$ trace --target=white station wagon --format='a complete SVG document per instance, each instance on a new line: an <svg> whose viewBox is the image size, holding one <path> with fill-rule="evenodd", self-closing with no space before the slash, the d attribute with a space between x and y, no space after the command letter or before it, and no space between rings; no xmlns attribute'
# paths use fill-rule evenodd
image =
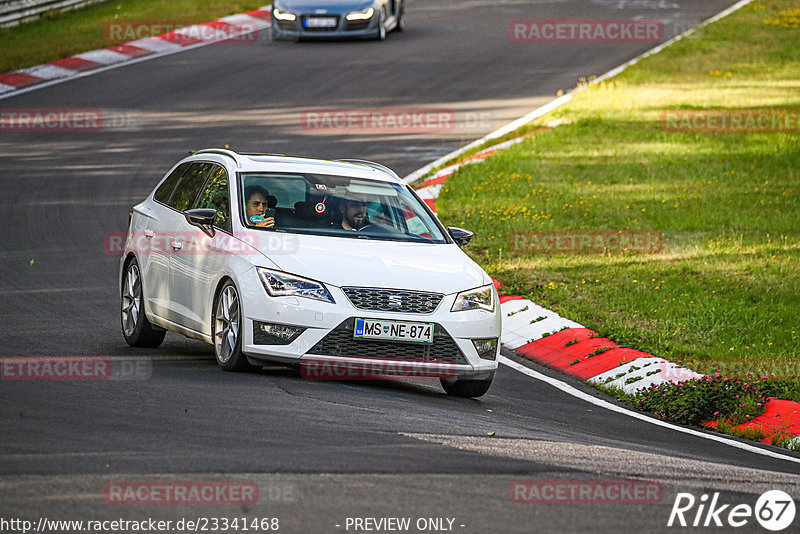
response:
<svg viewBox="0 0 800 534"><path fill-rule="evenodd" d="M157 347L168 330L214 344L218 366L227 371L245 371L274 361L298 365L306 379L371 379L400 376L435 377L450 395L478 398L488 390L497 367L501 321L497 292L489 276L460 249L473 234L459 228L445 228L430 209L394 172L379 164L357 160L332 161L270 155L239 154L230 150L207 148L178 161L143 202L133 207L124 253L120 263L122 329L126 341L133 346Z"/></svg>

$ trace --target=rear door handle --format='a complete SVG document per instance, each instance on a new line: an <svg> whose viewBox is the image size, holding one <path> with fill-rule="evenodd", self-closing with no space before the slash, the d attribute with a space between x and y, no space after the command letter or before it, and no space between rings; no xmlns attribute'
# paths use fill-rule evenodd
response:
<svg viewBox="0 0 800 534"><path fill-rule="evenodd" d="M182 243L177 242L173 241L172 246L173 250L177 251L181 249L182 247Z"/></svg>
<svg viewBox="0 0 800 534"><path fill-rule="evenodd" d="M150 230L145 230L144 233L145 237L149 239L153 237L154 237L154 231Z"/></svg>

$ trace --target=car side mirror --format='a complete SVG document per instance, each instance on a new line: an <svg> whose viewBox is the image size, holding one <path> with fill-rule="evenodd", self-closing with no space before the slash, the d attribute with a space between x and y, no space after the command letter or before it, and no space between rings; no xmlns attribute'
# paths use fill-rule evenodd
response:
<svg viewBox="0 0 800 534"><path fill-rule="evenodd" d="M468 244L473 236L473 232L461 228L455 227L447 227L448 232L453 239L460 248Z"/></svg>
<svg viewBox="0 0 800 534"><path fill-rule="evenodd" d="M199 228L213 236L214 234L213 224L216 217L217 212L215 209L207 208L199 208L195 209L191 209L183 212L188 223Z"/></svg>

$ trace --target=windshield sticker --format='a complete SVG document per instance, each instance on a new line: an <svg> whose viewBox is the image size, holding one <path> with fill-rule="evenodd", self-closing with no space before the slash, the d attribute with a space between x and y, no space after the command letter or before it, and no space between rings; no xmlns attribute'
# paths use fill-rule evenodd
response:
<svg viewBox="0 0 800 534"><path fill-rule="evenodd" d="M315 184L317 189L322 190L326 190L327 188L325 184Z"/></svg>
<svg viewBox="0 0 800 534"><path fill-rule="evenodd" d="M255 216L250 217L250 222L254 224L259 224L263 222L264 222L265 218L263 216L257 215L253 215Z"/></svg>
<svg viewBox="0 0 800 534"><path fill-rule="evenodd" d="M324 203L320 202L315 205L315 211L319 214L323 214L326 210L326 206Z"/></svg>

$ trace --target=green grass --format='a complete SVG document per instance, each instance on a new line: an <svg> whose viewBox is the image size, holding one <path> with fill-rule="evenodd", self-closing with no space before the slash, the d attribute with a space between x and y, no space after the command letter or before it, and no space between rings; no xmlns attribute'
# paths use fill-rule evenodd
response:
<svg viewBox="0 0 800 534"><path fill-rule="evenodd" d="M735 369L731 361L741 362L741 371L775 372L777 378L799 378L800 342L800 133L673 133L662 128L661 116L666 110L745 109L800 110L800 50L796 23L800 9L797 0L758 1L626 70L622 75L577 94L573 100L524 129L529 131L558 118L567 124L531 136L517 146L492 156L483 164L465 166L447 181L437 202L440 217L447 225L464 226L477 234L467 251L504 285L504 290L542 304L619 342L672 360ZM651 254L538 254L511 249L512 232L544 231L640 230L662 232L666 239L663 251Z"/></svg>
<svg viewBox="0 0 800 534"><path fill-rule="evenodd" d="M189 24L207 22L228 15L256 9L270 3L270 0L113 0L105 3L91 5L81 9L62 13L45 15L42 19L18 27L0 31L0 73L27 67L67 57L79 53L121 43L109 41L106 35L106 25L111 22L146 22L176 24Z"/></svg>

